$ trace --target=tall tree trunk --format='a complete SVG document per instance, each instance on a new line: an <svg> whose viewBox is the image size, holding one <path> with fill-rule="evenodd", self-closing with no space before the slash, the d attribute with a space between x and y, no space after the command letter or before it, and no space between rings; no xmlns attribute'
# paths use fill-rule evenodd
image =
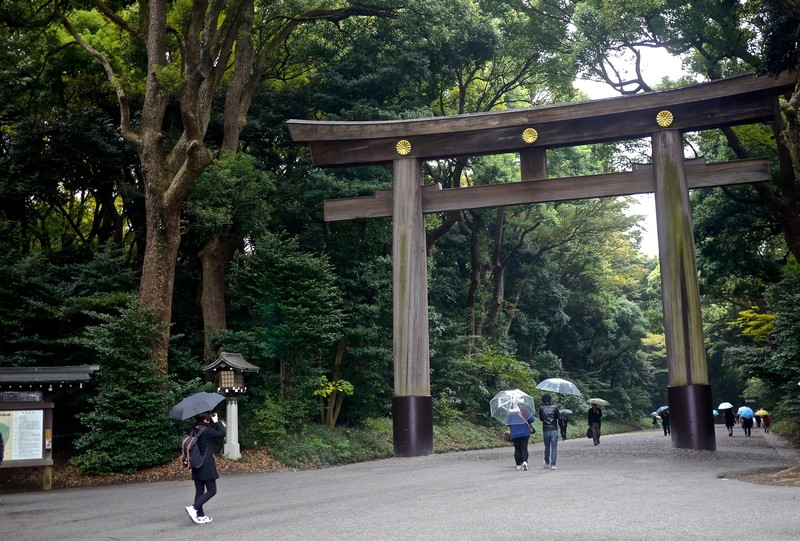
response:
<svg viewBox="0 0 800 541"><path fill-rule="evenodd" d="M214 233L209 240L197 255L201 261L202 273L202 286L200 302L202 311L204 326L204 355L206 359L214 357L216 353L211 346L211 340L216 332L227 328L226 324L225 301L225 269L228 257L230 238Z"/></svg>
<svg viewBox="0 0 800 541"><path fill-rule="evenodd" d="M146 204L147 208L145 253L140 284L139 299L142 307L153 310L155 317L155 322L165 328L163 335L152 344L151 357L158 361L159 369L163 375L167 375L167 357L169 341L169 325L171 321L172 299L175 267L180 240L179 221L180 205L165 206L162 191L153 188L159 184L152 181L153 174L146 190Z"/></svg>
<svg viewBox="0 0 800 541"><path fill-rule="evenodd" d="M487 334L492 340L496 340L497 334L497 324L504 302L505 275L507 266L501 259L504 237L505 214L506 208L501 206L498 210L495 225L495 232L493 241L491 266L492 270L492 274L491 278L493 289L487 327Z"/></svg>
<svg viewBox="0 0 800 541"><path fill-rule="evenodd" d="M338 418L344 396L344 394L339 394L334 390L328 398L328 407L327 418L325 424L333 429ZM338 382L341 378L341 373L340 369L342 360L347 342L345 338L341 338L338 343L334 361L334 368L332 376L332 382Z"/></svg>
<svg viewBox="0 0 800 541"><path fill-rule="evenodd" d="M471 225L470 252L471 258L470 286L467 294L466 305L469 320L468 327L468 336L465 348L465 355L471 355L474 346L474 342L477 331L476 301L481 283L481 278L483 267L480 260L480 245L479 238L482 225L480 215L473 213L473 221Z"/></svg>

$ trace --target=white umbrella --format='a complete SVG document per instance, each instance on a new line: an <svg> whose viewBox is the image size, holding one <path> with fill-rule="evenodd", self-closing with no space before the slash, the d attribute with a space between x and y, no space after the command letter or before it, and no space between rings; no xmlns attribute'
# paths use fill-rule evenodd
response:
<svg viewBox="0 0 800 541"><path fill-rule="evenodd" d="M733 409L734 406L730 403L728 402L724 402L720 404L717 409L719 410L728 409Z"/></svg>
<svg viewBox="0 0 800 541"><path fill-rule="evenodd" d="M588 402L590 403L588 404L596 404L600 406L608 406L611 404L610 403L602 399L598 398L590 398Z"/></svg>
<svg viewBox="0 0 800 541"><path fill-rule="evenodd" d="M575 384L567 380L559 378L548 378L539 383L536 388L542 390L549 391L561 394L565 394L580 395L581 393Z"/></svg>
<svg viewBox="0 0 800 541"><path fill-rule="evenodd" d="M500 391L490 402L490 409L491 415L506 425L510 413L521 413L513 418L520 417L524 423L535 409L534 401L531 396L518 389ZM528 409L527 416L523 410L523 409Z"/></svg>

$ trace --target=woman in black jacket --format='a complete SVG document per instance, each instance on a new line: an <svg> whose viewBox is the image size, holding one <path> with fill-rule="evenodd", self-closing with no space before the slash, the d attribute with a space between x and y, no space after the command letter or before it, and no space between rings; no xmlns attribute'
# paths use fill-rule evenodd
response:
<svg viewBox="0 0 800 541"><path fill-rule="evenodd" d="M195 435L200 453L204 458L202 464L196 468L192 468L192 478L194 482L196 491L194 504L186 507L187 512L195 523L210 523L213 519L205 514L202 506L216 494L216 481L219 477L216 467L212 444L212 439L224 438L226 434L224 425L219 421L216 413L205 412L195 416L196 423L190 431L189 435Z"/></svg>

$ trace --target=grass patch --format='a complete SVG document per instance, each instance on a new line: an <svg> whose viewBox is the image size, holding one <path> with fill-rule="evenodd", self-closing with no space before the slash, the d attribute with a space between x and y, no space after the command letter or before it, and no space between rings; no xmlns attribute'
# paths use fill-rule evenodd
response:
<svg viewBox="0 0 800 541"><path fill-rule="evenodd" d="M272 448L271 455L285 466L296 468L314 468L367 461L391 457L393 453L393 444L379 433L369 429L343 427L331 428L320 425L308 425L299 433L288 435Z"/></svg>
<svg viewBox="0 0 800 541"><path fill-rule="evenodd" d="M369 419L363 428L337 427L332 429L321 425L309 425L299 433L288 435L270 450L272 457L288 468L317 468L393 457L392 419L388 418ZM444 424L434 426L434 452L438 453L503 447L512 445L503 441L501 436L506 428L499 424L495 427L484 427L456 419ZM603 422L601 434L606 435L650 428L648 420L644 419L631 422L610 419ZM586 438L586 425L582 417L572 421L568 427L568 439ZM532 444L542 442L541 423L538 423L536 434L530 440Z"/></svg>
<svg viewBox="0 0 800 541"><path fill-rule="evenodd" d="M770 431L785 438L795 446L800 446L800 423L797 418L784 418L771 424Z"/></svg>

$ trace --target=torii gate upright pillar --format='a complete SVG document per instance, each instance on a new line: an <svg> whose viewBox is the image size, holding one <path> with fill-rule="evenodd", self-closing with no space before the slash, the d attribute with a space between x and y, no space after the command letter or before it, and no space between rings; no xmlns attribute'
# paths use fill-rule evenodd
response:
<svg viewBox="0 0 800 541"><path fill-rule="evenodd" d="M681 134L679 130L662 130L654 133L652 137L656 211L666 346L669 378L668 399L670 407L672 445L677 448L716 450L711 389L708 379L691 213Z"/></svg>
<svg viewBox="0 0 800 541"><path fill-rule="evenodd" d="M427 268L424 219L422 209L422 161L414 158L394 159L393 170L393 316L394 346L393 442L395 458L428 455L433 453L433 419L432 398L430 394L430 379Z"/></svg>

